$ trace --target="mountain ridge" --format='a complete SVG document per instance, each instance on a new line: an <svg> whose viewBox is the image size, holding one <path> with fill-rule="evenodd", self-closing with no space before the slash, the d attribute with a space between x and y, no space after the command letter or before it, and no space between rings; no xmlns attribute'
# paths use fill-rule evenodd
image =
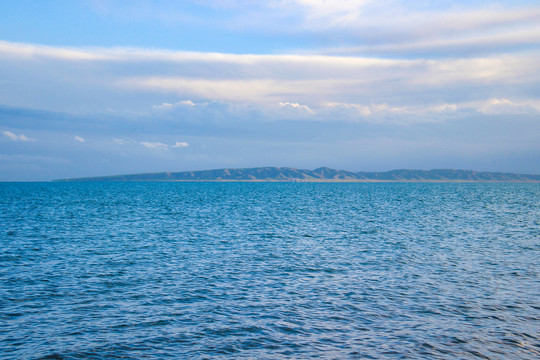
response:
<svg viewBox="0 0 540 360"><path fill-rule="evenodd" d="M322 167L312 170L284 167L255 167L253 168L228 168L207 170L172 172L145 173L61 179L53 181L71 182L118 181L247 181L274 181L289 182L293 181L316 182L397 182L401 181L418 182L533 182L540 182L540 174L520 174L501 172L484 172L472 170L446 169L419 170L413 169L397 169L384 172L355 172Z"/></svg>

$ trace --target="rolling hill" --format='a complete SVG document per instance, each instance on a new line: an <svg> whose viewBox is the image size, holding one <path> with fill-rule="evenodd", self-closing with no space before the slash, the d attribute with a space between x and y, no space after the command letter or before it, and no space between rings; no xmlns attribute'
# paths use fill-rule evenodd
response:
<svg viewBox="0 0 540 360"><path fill-rule="evenodd" d="M340 182L401 181L432 182L464 181L469 182L540 182L540 175L528 174L520 174L496 172L481 172L470 170L436 169L432 170L416 170L402 169L383 172L354 172L323 167L313 170L299 169L287 167L257 167L255 168L239 168L196 171L148 173L92 177L76 178L54 180L58 181L80 182L103 181L309 181L315 182L319 181L326 182L333 181Z"/></svg>

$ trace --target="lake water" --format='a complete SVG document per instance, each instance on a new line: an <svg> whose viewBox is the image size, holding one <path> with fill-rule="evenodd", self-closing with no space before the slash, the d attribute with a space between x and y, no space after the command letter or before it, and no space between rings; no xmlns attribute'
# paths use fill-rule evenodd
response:
<svg viewBox="0 0 540 360"><path fill-rule="evenodd" d="M305 358L342 359L536 359L540 358L540 184L302 183L0 183L0 357L4 359L69 359L84 358L163 359L296 359Z"/></svg>

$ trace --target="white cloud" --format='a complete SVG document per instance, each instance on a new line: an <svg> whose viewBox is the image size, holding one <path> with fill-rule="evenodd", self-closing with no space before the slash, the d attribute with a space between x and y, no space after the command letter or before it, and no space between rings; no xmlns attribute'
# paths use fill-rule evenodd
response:
<svg viewBox="0 0 540 360"><path fill-rule="evenodd" d="M398 106L385 103L367 105L350 103L326 103L321 107L316 109L316 113L322 112L326 109L336 113L349 115L345 119L349 118L353 119L369 121L370 117L377 117L378 121L385 119L386 115L410 115L417 116L414 121L410 118L404 118L409 122L431 122L435 119L445 120L454 117L461 118L464 113L469 113L472 111L487 115L506 114L535 114L540 113L540 101L532 100L511 101L504 98L491 98L472 102L468 101L457 103L427 103L419 105ZM332 112L325 112L326 116Z"/></svg>
<svg viewBox="0 0 540 360"><path fill-rule="evenodd" d="M189 144L186 142L180 142L176 141L175 145L171 146L174 148L182 148L189 147Z"/></svg>
<svg viewBox="0 0 540 360"><path fill-rule="evenodd" d="M315 110L317 117L320 121L327 121L327 119L332 119L335 121L358 122L385 123L413 123L430 121L422 116L417 117L412 115L424 115L425 109L412 106L401 106L384 103L361 104L357 103L350 103L328 102Z"/></svg>
<svg viewBox="0 0 540 360"><path fill-rule="evenodd" d="M167 110L172 108L173 106L173 104L169 103L163 103L159 105L155 105L154 104L153 109L160 110Z"/></svg>
<svg viewBox="0 0 540 360"><path fill-rule="evenodd" d="M185 148L190 146L187 142L182 142L176 141L174 145L171 146L167 144L159 142L153 142L143 141L139 143L147 148L152 149L163 150L167 150L170 148Z"/></svg>
<svg viewBox="0 0 540 360"><path fill-rule="evenodd" d="M540 113L540 101L514 101L504 98L492 98L487 100L468 103L467 106L483 114L489 115L506 114L523 114Z"/></svg>
<svg viewBox="0 0 540 360"><path fill-rule="evenodd" d="M105 52L99 49L81 48L75 48L55 47L31 44L9 42L0 40L0 55L21 58L51 58L72 61L84 61L107 60L115 60L114 52Z"/></svg>
<svg viewBox="0 0 540 360"><path fill-rule="evenodd" d="M17 141L28 142L35 141L35 139L32 139L27 137L23 134L17 135L9 131L3 131L4 136L8 138L13 141Z"/></svg>
<svg viewBox="0 0 540 360"><path fill-rule="evenodd" d="M510 100L506 99L502 99L492 98L493 99L489 99L482 105L486 106L484 108L480 107L479 110L484 110L484 111L490 108L497 107L502 107L515 106Z"/></svg>
<svg viewBox="0 0 540 360"><path fill-rule="evenodd" d="M190 100L182 100L184 101L180 101L173 104L169 103L163 103L158 105L154 105L153 108L155 110L170 110L176 107L183 106L185 106L192 107L197 105Z"/></svg>
<svg viewBox="0 0 540 360"><path fill-rule="evenodd" d="M114 138L113 141L115 144L122 145L134 144L138 144L138 141L135 140L130 138Z"/></svg>
<svg viewBox="0 0 540 360"><path fill-rule="evenodd" d="M364 116L368 116L372 114L372 110L371 110L370 106L366 105L350 103L329 102L325 102L323 106L330 109L343 109L348 111L349 110L352 112L357 112L361 115Z"/></svg>
<svg viewBox="0 0 540 360"><path fill-rule="evenodd" d="M13 133L8 131L4 131L3 134L7 137L14 141L16 141L20 138L18 136Z"/></svg>
<svg viewBox="0 0 540 360"><path fill-rule="evenodd" d="M147 148L151 149L166 150L169 148L169 145L163 143L157 142L152 142L142 141L144 142L140 142L140 144Z"/></svg>
<svg viewBox="0 0 540 360"><path fill-rule="evenodd" d="M438 104L429 106L427 109L432 112L439 113L451 111L456 111L458 108L457 104L449 103L444 103L442 104Z"/></svg>
<svg viewBox="0 0 540 360"><path fill-rule="evenodd" d="M176 141L174 145L169 145L165 143L160 142L144 141L135 141L131 139L123 138L116 138L112 141L117 144L120 145L135 144L139 144L149 149L162 150L167 150L171 148L182 148L189 147L189 143L182 141Z"/></svg>
<svg viewBox="0 0 540 360"><path fill-rule="evenodd" d="M81 143L85 143L85 139L79 136L74 136L74 139L79 142Z"/></svg>
<svg viewBox="0 0 540 360"><path fill-rule="evenodd" d="M197 103L197 111L191 111L191 108L179 105L173 105L167 114L156 113L155 116L165 116L162 118L177 121L185 121L193 125L220 122L225 119L237 124L243 122L247 122L251 124L255 122L282 121L294 120L319 122L349 122L409 124L442 122L454 119L461 119L474 113L487 114L535 114L540 112L540 101L534 100L485 99L475 101L447 102L442 101L401 103L379 102L369 103L325 102L311 106L293 102L282 102L271 104L257 104L249 103L241 104L230 102L219 102Z"/></svg>
<svg viewBox="0 0 540 360"><path fill-rule="evenodd" d="M177 104L188 106L195 106L195 104L190 100L183 100L185 101L181 101L178 103Z"/></svg>
<svg viewBox="0 0 540 360"><path fill-rule="evenodd" d="M280 102L279 105L282 108L286 110L291 110L294 112L313 114L314 112L309 106L297 103L285 102Z"/></svg>
<svg viewBox="0 0 540 360"><path fill-rule="evenodd" d="M28 141L34 141L34 139L27 138L24 134L20 134L22 135L19 135L18 140L21 141L27 142Z"/></svg>

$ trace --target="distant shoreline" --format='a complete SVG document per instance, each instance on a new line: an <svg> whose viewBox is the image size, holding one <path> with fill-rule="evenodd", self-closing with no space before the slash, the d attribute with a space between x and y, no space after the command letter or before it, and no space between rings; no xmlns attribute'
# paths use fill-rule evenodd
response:
<svg viewBox="0 0 540 360"><path fill-rule="evenodd" d="M531 184L540 183L540 180L314 180L298 181L276 180L117 180L113 181L105 180L98 181L60 180L51 180L49 181L4 181L7 182L22 182L26 183L39 182L70 183L146 183L341 183L345 184L346 183L438 183L442 184L447 183L452 183L456 184L461 183L514 183Z"/></svg>
<svg viewBox="0 0 540 360"><path fill-rule="evenodd" d="M355 180L323 179L301 180L283 180L261 179L255 179L251 180L247 179L235 179L205 180L89 180L67 179L54 179L56 180L42 181L6 181L9 182L83 182L127 182L140 183L161 182L200 183L206 182L211 183L232 183L236 182L249 183L540 183L540 180Z"/></svg>
<svg viewBox="0 0 540 360"><path fill-rule="evenodd" d="M285 182L368 183L402 182L411 183L470 183L475 182L508 183L540 183L540 175L532 174L520 174L497 172L480 172L472 170L439 169L429 170L421 170L401 169L384 172L354 172L323 167L313 170L300 169L284 167L259 167L257 168L244 168L175 172L146 173L106 176L61 179L53 180L55 182Z"/></svg>

